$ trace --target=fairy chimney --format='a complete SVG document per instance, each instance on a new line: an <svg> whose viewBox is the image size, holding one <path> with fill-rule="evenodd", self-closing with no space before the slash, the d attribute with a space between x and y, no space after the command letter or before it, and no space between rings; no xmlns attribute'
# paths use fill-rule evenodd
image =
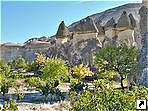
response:
<svg viewBox="0 0 148 111"><path fill-rule="evenodd" d="M64 21L62 21L59 26L58 29L57 33L56 34L56 38L63 38L67 37L70 33L68 29L65 25Z"/></svg>

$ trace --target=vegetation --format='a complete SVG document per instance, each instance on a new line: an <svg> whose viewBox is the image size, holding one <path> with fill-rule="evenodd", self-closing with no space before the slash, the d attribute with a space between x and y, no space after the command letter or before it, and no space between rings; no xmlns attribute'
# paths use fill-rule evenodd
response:
<svg viewBox="0 0 148 111"><path fill-rule="evenodd" d="M79 90L72 90L70 93L70 97L69 97L71 104L72 108L69 110L76 111L120 111L135 110L136 100L141 98L144 99L148 99L148 88L143 87L139 88L136 86L130 87L125 89L123 85L123 80L128 77L130 76L132 77L136 75L137 73L137 65L138 67L137 60L137 52L134 47L130 47L130 48L125 45L118 46L114 45L108 45L100 50L100 51L96 53L95 58L95 64L98 69L98 76L96 80L90 81L93 85L94 87L93 89L89 88L90 87L84 89L84 84L79 92ZM114 82L113 77L117 75L118 74L120 74L121 88L118 88L114 87L115 80ZM78 89L81 87L75 87ZM70 83L73 84L73 81Z"/></svg>
<svg viewBox="0 0 148 111"><path fill-rule="evenodd" d="M46 61L46 56L45 55L40 53L36 53L36 57L34 61L33 60L31 64L29 64L29 69L28 70L35 73L35 74L40 75L41 74L41 70L44 65Z"/></svg>
<svg viewBox="0 0 148 111"><path fill-rule="evenodd" d="M85 90L82 92L71 92L70 95L70 99L72 107L71 110L74 111L118 111L131 111L135 110L136 100L137 99L148 99L148 89L144 87L138 88L136 85L132 90L132 91L128 89L124 90L118 89L116 89L113 87L111 82L105 79L100 79L96 81L95 82L95 86L96 86L94 91L92 92L88 91L90 90Z"/></svg>
<svg viewBox="0 0 148 111"><path fill-rule="evenodd" d="M20 56L18 57L14 60L13 61L9 61L8 64L13 70L20 72L26 72L28 69L28 64L24 58Z"/></svg>
<svg viewBox="0 0 148 111"><path fill-rule="evenodd" d="M2 94L4 95L8 92L8 88L12 86L12 79L9 78L10 68L8 65L1 60L0 61L0 81L1 79L0 84L1 88L0 86Z"/></svg>
<svg viewBox="0 0 148 111"><path fill-rule="evenodd" d="M2 111L18 111L18 109L15 102L12 98L10 98L9 103L8 105L5 100L5 102L4 102L3 106Z"/></svg>
<svg viewBox="0 0 148 111"><path fill-rule="evenodd" d="M44 80L50 81L55 80L62 81L66 80L69 75L68 68L65 63L65 61L59 59L53 58L47 58L46 62L44 66L41 71L42 71L41 79L42 78Z"/></svg>
<svg viewBox="0 0 148 111"><path fill-rule="evenodd" d="M91 72L89 67L87 66L85 66L82 64L75 66L72 68L72 73L73 71L72 75L73 77L78 79L78 81L82 81L80 80L84 79L84 77L88 76L92 76L92 72Z"/></svg>
<svg viewBox="0 0 148 111"><path fill-rule="evenodd" d="M128 47L128 46L124 44L119 46L115 45L109 45L103 48L97 53L96 54L95 59L95 63L98 67L98 72L99 74L103 73L107 71L112 71L119 74L120 75L121 85L122 89L124 89L123 80L127 78L129 76L135 76L137 73L138 60L136 59L138 59L138 55L136 49L133 47Z"/></svg>
<svg viewBox="0 0 148 111"><path fill-rule="evenodd" d="M131 87L126 87L123 85L123 81L127 80L128 77L134 78L137 74L137 65L138 67L137 58L137 50L133 47L128 47L124 44L119 46L115 45L110 45L103 47L100 51L95 54L95 67L97 68L97 72L92 72L87 65L80 64L76 66L72 66L69 62L56 58L47 57L43 54L39 53L36 54L36 58L30 63L26 62L25 58L19 57L14 60L7 62L9 63L5 63L0 60L0 91L4 97L3 110L6 111L6 110L17 111L17 108L15 102L12 98L5 98L5 94L11 89L15 89L16 101L21 101L25 95L21 89L21 87L29 88L33 88L37 91L40 91L45 98L44 102L49 102L48 99L49 96L57 96L57 101L64 100L63 94L58 88L59 84L66 82L70 82L69 100L71 104L70 111L120 111L135 110L136 99L148 99L148 88L142 87L137 87L136 85ZM115 86L116 81L114 81L114 77L119 75L120 79L121 87L117 88ZM33 75L29 75L29 72L33 72ZM87 80L85 79L89 77L93 79ZM7 99L10 103L5 103ZM98 76L94 78L95 74Z"/></svg>
<svg viewBox="0 0 148 111"><path fill-rule="evenodd" d="M87 86L86 85L84 82L85 77L88 76L92 76L93 74L93 72L89 70L91 69L86 65L81 64L73 67L72 66L72 71L70 80L71 86L71 90L80 91L84 89L82 88Z"/></svg>

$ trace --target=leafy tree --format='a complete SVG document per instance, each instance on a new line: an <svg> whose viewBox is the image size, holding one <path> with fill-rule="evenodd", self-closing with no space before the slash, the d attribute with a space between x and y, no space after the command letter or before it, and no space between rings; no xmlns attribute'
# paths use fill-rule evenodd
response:
<svg viewBox="0 0 148 111"><path fill-rule="evenodd" d="M11 66L15 68L14 69L20 72L25 71L28 69L28 65L26 61L23 57L20 56L18 57L14 60L12 64L14 66Z"/></svg>
<svg viewBox="0 0 148 111"><path fill-rule="evenodd" d="M12 83L11 79L9 78L10 74L9 76L10 71L10 67L5 63L1 60L0 61L0 83L1 93L2 91L3 95L6 95L4 94L8 92L8 88L11 87Z"/></svg>
<svg viewBox="0 0 148 111"><path fill-rule="evenodd" d="M10 97L8 105L6 101L5 101L2 108L2 111L18 111L17 105L16 105L15 101L11 98Z"/></svg>
<svg viewBox="0 0 148 111"><path fill-rule="evenodd" d="M82 64L75 66L72 68L73 73L72 74L73 77L78 79L80 81L86 76L92 76L92 72L91 72L89 67L87 65L85 66Z"/></svg>
<svg viewBox="0 0 148 111"><path fill-rule="evenodd" d="M43 68L41 70L42 73L40 77L44 82L45 80L45 86L41 87L41 88L43 95L48 96L49 92L51 95L55 94L62 94L58 92L61 90L58 90L57 86L60 85L58 84L67 80L69 75L68 67L66 66L66 62L63 60L55 58L47 58L45 63L44 64ZM57 95L59 96L61 95Z"/></svg>
<svg viewBox="0 0 148 111"><path fill-rule="evenodd" d="M36 53L36 59L35 57L34 62L33 60L31 64L29 64L29 71L33 71L34 73L39 74L41 73L41 69L42 69L46 61L46 56L44 54L40 53Z"/></svg>
<svg viewBox="0 0 148 111"><path fill-rule="evenodd" d="M95 63L98 67L99 74L100 73L104 73L106 71L113 71L117 72L120 76L121 80L121 85L122 89L124 89L123 80L128 76L133 76L137 74L137 65L138 67L137 57L138 55L136 49L133 47L128 47L127 45L123 44L119 46L113 44L102 48L99 52L96 53L95 58Z"/></svg>
<svg viewBox="0 0 148 111"><path fill-rule="evenodd" d="M9 66L5 63L3 62L5 61L0 60L0 73L1 77L4 76L8 76L8 75L10 72L10 66Z"/></svg>
<svg viewBox="0 0 148 111"><path fill-rule="evenodd" d="M84 78L87 76L92 76L93 74L92 70L91 72L90 69L87 65L79 64L79 65L72 67L72 72L70 77L70 81L71 85L70 84L71 90L80 91L82 91L84 87L87 87L87 84L84 83Z"/></svg>
<svg viewBox="0 0 148 111"><path fill-rule="evenodd" d="M46 56L44 54L40 53L36 53L36 56L35 61L40 64L43 63L47 62L46 61Z"/></svg>
<svg viewBox="0 0 148 111"><path fill-rule="evenodd" d="M8 108L12 111L18 111L18 109L15 102L11 97L9 101L10 107Z"/></svg>
<svg viewBox="0 0 148 111"><path fill-rule="evenodd" d="M55 80L61 81L61 82L65 80L69 75L68 68L65 64L65 61L60 59L54 58L47 58L47 59L44 66L41 71L42 71L42 73L41 78L46 81L46 80L50 81Z"/></svg>
<svg viewBox="0 0 148 111"><path fill-rule="evenodd" d="M39 68L40 72L40 74L42 74L37 77L33 77L26 80L26 82L30 85L34 87L36 87L36 88L41 90L43 95L48 96L49 93L52 94L56 93L58 89L57 90L57 86L58 86L60 82L64 82L68 78L69 74L68 67L65 61L60 59L54 58L47 58L42 60L38 58L41 58L39 57L44 58L44 56L40 56L40 53L37 58L39 59L35 59L34 63L38 63L35 65L38 65L40 69Z"/></svg>

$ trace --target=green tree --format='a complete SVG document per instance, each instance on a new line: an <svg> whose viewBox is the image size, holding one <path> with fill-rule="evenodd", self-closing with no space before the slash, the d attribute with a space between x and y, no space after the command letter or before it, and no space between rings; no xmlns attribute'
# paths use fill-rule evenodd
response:
<svg viewBox="0 0 148 111"><path fill-rule="evenodd" d="M8 90L8 89L11 85L10 78L9 80L10 67L5 63L1 60L0 61L0 85L1 91L3 94L4 96L6 92L7 94Z"/></svg>
<svg viewBox="0 0 148 111"><path fill-rule="evenodd" d="M137 59L138 55L136 49L133 47L128 47L127 45L123 44L119 46L113 44L102 48L99 52L96 53L95 58L95 63L98 67L99 74L100 73L104 73L105 71L109 71L111 70L117 72L120 76L121 85L122 89L124 89L123 80L128 76L133 76L137 74L137 68L138 64Z"/></svg>
<svg viewBox="0 0 148 111"><path fill-rule="evenodd" d="M92 70L91 72L90 69L88 66L88 65L79 64L79 65L72 67L71 72L72 72L70 78L70 84L71 90L80 91L82 91L84 87L87 87L87 84L85 84L84 79L86 76L92 76L93 74Z"/></svg>
<svg viewBox="0 0 148 111"><path fill-rule="evenodd" d="M40 74L41 73L41 69L42 69L46 61L46 56L44 54L40 53L36 53L35 55L37 56L35 57L34 61L31 62L31 64L29 64L29 71L32 71L36 74Z"/></svg>
<svg viewBox="0 0 148 111"><path fill-rule="evenodd" d="M5 61L0 60L0 73L1 77L4 76L8 76L8 75L10 72L10 66L9 66L5 63L3 62Z"/></svg>
<svg viewBox="0 0 148 111"><path fill-rule="evenodd" d="M77 80L82 81L82 78L83 80L85 76L92 76L93 72L92 74L92 70L91 72L90 69L86 64L86 66L82 64L75 66L72 68L73 73L72 74L73 77L79 79Z"/></svg>
<svg viewBox="0 0 148 111"><path fill-rule="evenodd" d="M35 60L31 63L32 67L31 69L35 71L35 70L39 72L38 74L41 74L37 76L39 77L33 77L26 80L27 84L28 82L30 87L31 86L35 87L40 90L41 90L42 94L46 96L48 96L49 92L51 94L57 93L55 91L59 89L55 88L59 85L59 83L66 81L68 79L69 75L68 67L65 61L60 59L54 58L46 58L45 55L41 54L42 53L37 53L36 56Z"/></svg>
<svg viewBox="0 0 148 111"><path fill-rule="evenodd" d="M14 69L20 72L26 71L28 68L28 64L24 58L20 56L18 57L14 60L12 64L13 66L12 67L16 68Z"/></svg>
<svg viewBox="0 0 148 111"><path fill-rule="evenodd" d="M65 61L60 59L54 58L47 58L47 59L44 66L43 67L41 71L42 71L41 79L42 78L44 80L50 80L48 81L53 80L63 81L67 79L69 75L68 67L66 66Z"/></svg>

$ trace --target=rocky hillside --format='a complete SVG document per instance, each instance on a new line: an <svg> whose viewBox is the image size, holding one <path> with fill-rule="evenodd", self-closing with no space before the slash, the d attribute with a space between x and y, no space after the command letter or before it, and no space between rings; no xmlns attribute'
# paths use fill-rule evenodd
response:
<svg viewBox="0 0 148 111"><path fill-rule="evenodd" d="M56 56L63 59L70 61L73 65L80 63L80 62L86 64L93 64L93 54L106 44L113 43L119 43L123 42L130 46L133 45L138 47L136 48L141 48L141 35L139 25L140 16L139 13L139 9L141 8L142 4L138 3L135 4L128 4L107 10L103 12L92 15L85 18L79 21L74 23L69 26L65 26L64 21L61 22L58 29L57 33L53 36L49 38L47 37L36 38L32 38L27 41L23 44L5 43L1 44L1 50L0 54L2 60L8 61L12 59L14 59L18 56L22 56L27 59L25 60L31 61L35 58L35 53L40 52L45 54L48 56Z"/></svg>
<svg viewBox="0 0 148 111"><path fill-rule="evenodd" d="M104 26L102 25L106 25L104 24L113 17L115 20L115 22L117 22L119 18L123 11L125 11L129 14L131 13L137 22L138 24L139 20L139 16L140 18L139 14L139 10L142 4L138 3L130 3L132 4L127 4L117 7L107 10L103 12L91 15L88 17L91 17L95 19L95 21L100 23L100 25ZM70 31L75 31L75 27L78 25L79 25L84 21L87 19L85 18L81 20L72 24L68 27Z"/></svg>

